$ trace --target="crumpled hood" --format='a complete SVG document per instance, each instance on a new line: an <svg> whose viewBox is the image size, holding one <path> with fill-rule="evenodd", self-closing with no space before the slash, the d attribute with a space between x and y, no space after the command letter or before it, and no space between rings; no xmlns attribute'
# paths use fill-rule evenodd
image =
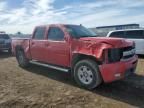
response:
<svg viewBox="0 0 144 108"><path fill-rule="evenodd" d="M120 38L116 38L102 37L86 37L84 38L80 38L81 41L84 41L92 44L96 44L103 43L111 45L116 48L117 47L124 47L131 46L134 44L132 43L134 42L130 41Z"/></svg>

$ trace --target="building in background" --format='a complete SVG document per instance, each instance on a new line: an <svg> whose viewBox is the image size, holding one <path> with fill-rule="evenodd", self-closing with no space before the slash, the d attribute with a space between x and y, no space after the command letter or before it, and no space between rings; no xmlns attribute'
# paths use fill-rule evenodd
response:
<svg viewBox="0 0 144 108"><path fill-rule="evenodd" d="M100 36L106 36L108 32L115 30L129 29L139 29L140 27L140 25L138 24L126 24L122 25L118 25L106 26L102 26L93 28L89 28L98 34Z"/></svg>

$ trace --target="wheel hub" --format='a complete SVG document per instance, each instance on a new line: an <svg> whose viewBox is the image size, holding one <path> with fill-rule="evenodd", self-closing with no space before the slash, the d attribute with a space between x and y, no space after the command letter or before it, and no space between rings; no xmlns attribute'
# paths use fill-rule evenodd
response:
<svg viewBox="0 0 144 108"><path fill-rule="evenodd" d="M87 66L81 66L78 70L78 77L81 82L85 84L90 84L92 82L93 78L93 74L91 69Z"/></svg>

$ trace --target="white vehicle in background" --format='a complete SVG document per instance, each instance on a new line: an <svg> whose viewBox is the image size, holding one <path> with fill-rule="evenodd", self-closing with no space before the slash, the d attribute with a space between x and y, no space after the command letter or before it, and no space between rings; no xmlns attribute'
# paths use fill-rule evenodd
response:
<svg viewBox="0 0 144 108"><path fill-rule="evenodd" d="M107 35L107 37L113 37L120 38L124 38L128 40L134 41L136 45L136 54L144 55L144 29L129 29L125 30L120 30L110 31Z"/></svg>

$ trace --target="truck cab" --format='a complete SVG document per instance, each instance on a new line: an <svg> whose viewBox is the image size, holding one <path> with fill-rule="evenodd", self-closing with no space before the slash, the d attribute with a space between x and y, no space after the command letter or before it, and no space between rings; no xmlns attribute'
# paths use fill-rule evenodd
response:
<svg viewBox="0 0 144 108"><path fill-rule="evenodd" d="M55 69L66 72L70 72L72 76L79 85L88 89L93 89L99 85L103 82L107 83L115 81L123 78L133 73L137 65L137 57L135 53L135 45L133 42L122 39L114 38L98 37L95 33L88 29L80 25L58 24L51 24L53 25L42 26L38 26L35 28L31 39L16 39L12 40L12 44L13 52L16 56L18 62L21 67L29 66L29 63L31 63Z"/></svg>

